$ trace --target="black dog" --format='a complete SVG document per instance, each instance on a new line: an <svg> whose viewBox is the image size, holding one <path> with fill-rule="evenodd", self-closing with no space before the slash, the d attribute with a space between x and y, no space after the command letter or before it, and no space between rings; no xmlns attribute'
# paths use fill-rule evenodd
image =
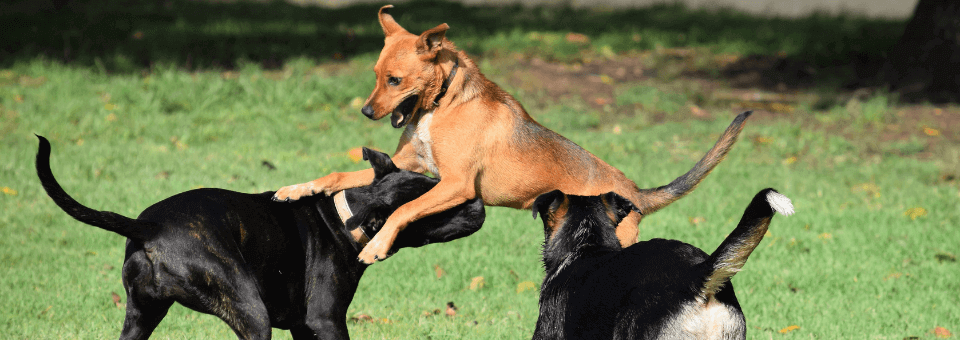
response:
<svg viewBox="0 0 960 340"><path fill-rule="evenodd" d="M57 205L76 220L128 237L122 274L128 301L121 339L147 339L175 301L198 312L215 315L225 321L241 339L269 339L272 327L290 329L294 339L348 339L345 314L367 265L356 261L363 242L374 236L389 215L401 205L418 197L435 186L438 180L396 168L387 154L364 149L363 154L376 171L372 185L347 190L332 197L317 195L292 203L273 202L273 192L247 194L218 189L196 189L173 196L146 208L136 220L110 212L93 210L78 203L63 190L54 178L49 166L50 144L40 136L40 146L36 160L37 171L44 188ZM392 251L405 247L418 247L429 243L444 242L472 234L482 226L485 214L481 199L474 199L445 212L418 221L400 233Z"/></svg>
<svg viewBox="0 0 960 340"><path fill-rule="evenodd" d="M566 195L556 190L538 197L533 206L534 218L539 212L543 219L547 236L543 252L546 275L541 291L539 315L533 339L744 339L746 329L745 320L729 280L742 266L763 237L775 211L789 216L794 211L789 199L770 188L757 193L738 225L711 256L691 245L675 240L653 239L622 249L615 233L615 227L631 210L638 211L629 201L614 193L590 197ZM557 230L551 238L550 230Z"/></svg>

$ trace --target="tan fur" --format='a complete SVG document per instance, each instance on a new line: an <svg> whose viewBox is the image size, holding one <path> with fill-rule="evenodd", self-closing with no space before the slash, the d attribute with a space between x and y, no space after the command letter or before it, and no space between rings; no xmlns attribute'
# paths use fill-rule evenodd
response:
<svg viewBox="0 0 960 340"><path fill-rule="evenodd" d="M400 27L386 11L393 6L381 7L379 18L386 35L385 45L374 68L377 78L376 86L365 104L374 110L373 119L385 118L405 99L412 95L420 96L399 144L392 159L399 168L422 173L429 170L422 161L428 157L434 161L441 181L436 187L421 197L402 206L391 215L382 229L361 252L360 259L367 263L384 259L398 232L410 222L447 209L480 195L486 205L529 209L538 195L558 189L573 195L598 195L612 191L629 199L647 215L681 196L653 190L642 191L621 172L565 138L534 121L514 98L484 76L470 58L445 38L447 24L442 24L417 36ZM373 179L373 169L347 173L333 173L310 182L281 188L276 195L277 199L293 199L319 192L329 194L346 189L370 184ZM641 215L633 212L617 227L617 235L624 247L635 243ZM418 125L423 112L434 113L426 128L430 135L430 155L417 155L426 148L415 146L414 133L423 128ZM437 105L432 103L457 60L460 66L445 95ZM388 76L402 79L398 86L388 84ZM726 143L732 144L736 137L735 133Z"/></svg>

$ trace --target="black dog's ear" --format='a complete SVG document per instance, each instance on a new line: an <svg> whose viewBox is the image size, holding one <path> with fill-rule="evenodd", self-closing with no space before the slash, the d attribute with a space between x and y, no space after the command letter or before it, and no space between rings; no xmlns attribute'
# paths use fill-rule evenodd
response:
<svg viewBox="0 0 960 340"><path fill-rule="evenodd" d="M550 213L551 209L556 209L563 201L565 194L559 190L555 190L541 195L536 198L531 208L533 218L536 219L538 214L543 218Z"/></svg>
<svg viewBox="0 0 960 340"><path fill-rule="evenodd" d="M399 171L388 154L363 147L362 150L363 159L369 161L375 173L375 178L381 178L387 174L398 171Z"/></svg>
<svg viewBox="0 0 960 340"><path fill-rule="evenodd" d="M619 224L632 210L642 215L642 212L630 201L614 192L610 192L605 194L601 195L601 199L608 210L611 211L616 218L613 224Z"/></svg>

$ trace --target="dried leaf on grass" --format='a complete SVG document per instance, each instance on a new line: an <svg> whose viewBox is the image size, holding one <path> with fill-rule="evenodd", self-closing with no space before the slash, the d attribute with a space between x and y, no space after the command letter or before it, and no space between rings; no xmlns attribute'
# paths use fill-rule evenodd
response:
<svg viewBox="0 0 960 340"><path fill-rule="evenodd" d="M531 281L523 281L518 284L516 292L519 293L529 290L531 290L535 289L535 284Z"/></svg>
<svg viewBox="0 0 960 340"><path fill-rule="evenodd" d="M953 335L950 331L943 327L937 326L932 331L937 338L949 338Z"/></svg>
<svg viewBox="0 0 960 340"><path fill-rule="evenodd" d="M125 308L125 304L121 302L121 298L117 293L113 292L111 292L111 297L114 304L119 308Z"/></svg>
<svg viewBox="0 0 960 340"><path fill-rule="evenodd" d="M445 314L448 316L454 316L457 314L457 310L458 308L453 304L455 303L451 301L447 303L446 308Z"/></svg>
<svg viewBox="0 0 960 340"><path fill-rule="evenodd" d="M791 325L789 326L784 328L780 330L779 329L779 333L785 334L791 332L800 328L799 326L795 325Z"/></svg>
<svg viewBox="0 0 960 340"><path fill-rule="evenodd" d="M376 323L389 324L394 322L386 318L375 318L369 315L365 314L358 314L355 316L350 318L349 321L355 323L368 322L372 323Z"/></svg>
<svg viewBox="0 0 960 340"><path fill-rule="evenodd" d="M349 150L348 153L349 158L355 163L359 162L363 159L363 155L362 148L358 147Z"/></svg>
<svg viewBox="0 0 960 340"><path fill-rule="evenodd" d="M904 213L904 215L910 217L911 220L915 220L920 217L926 216L928 211L924 208L920 207L912 207L914 208L907 209Z"/></svg>
<svg viewBox="0 0 960 340"><path fill-rule="evenodd" d="M475 290L482 289L485 285L485 281L483 277L482 276L478 276L473 278L472 277L471 282L469 288L471 290Z"/></svg>

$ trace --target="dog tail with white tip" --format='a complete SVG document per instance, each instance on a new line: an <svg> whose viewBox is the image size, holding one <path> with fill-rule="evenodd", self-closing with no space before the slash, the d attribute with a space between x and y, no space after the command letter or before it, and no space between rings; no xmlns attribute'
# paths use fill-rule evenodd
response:
<svg viewBox="0 0 960 340"><path fill-rule="evenodd" d="M709 258L699 265L704 267L705 281L701 289L702 296L707 300L715 294L743 267L749 256L758 245L767 231L771 220L776 212L787 216L794 214L794 208L790 199L784 195L771 188L767 188L758 193L746 209L742 218L738 225L712 254Z"/></svg>
<svg viewBox="0 0 960 340"><path fill-rule="evenodd" d="M745 111L737 116L720 137L715 144L693 168L667 185L651 189L640 189L631 200L644 215L648 215L660 209L681 198L695 189L698 184L723 160L736 142L738 137L744 126L747 118L752 115L752 111Z"/></svg>
<svg viewBox="0 0 960 340"><path fill-rule="evenodd" d="M51 150L50 144L46 138L38 135L39 147L36 159L36 167L38 176L44 189L57 205L69 215L78 221L113 232L134 240L143 241L151 238L159 227L155 224L133 219L108 211L98 211L82 205L65 192L56 180L50 168L49 162Z"/></svg>

